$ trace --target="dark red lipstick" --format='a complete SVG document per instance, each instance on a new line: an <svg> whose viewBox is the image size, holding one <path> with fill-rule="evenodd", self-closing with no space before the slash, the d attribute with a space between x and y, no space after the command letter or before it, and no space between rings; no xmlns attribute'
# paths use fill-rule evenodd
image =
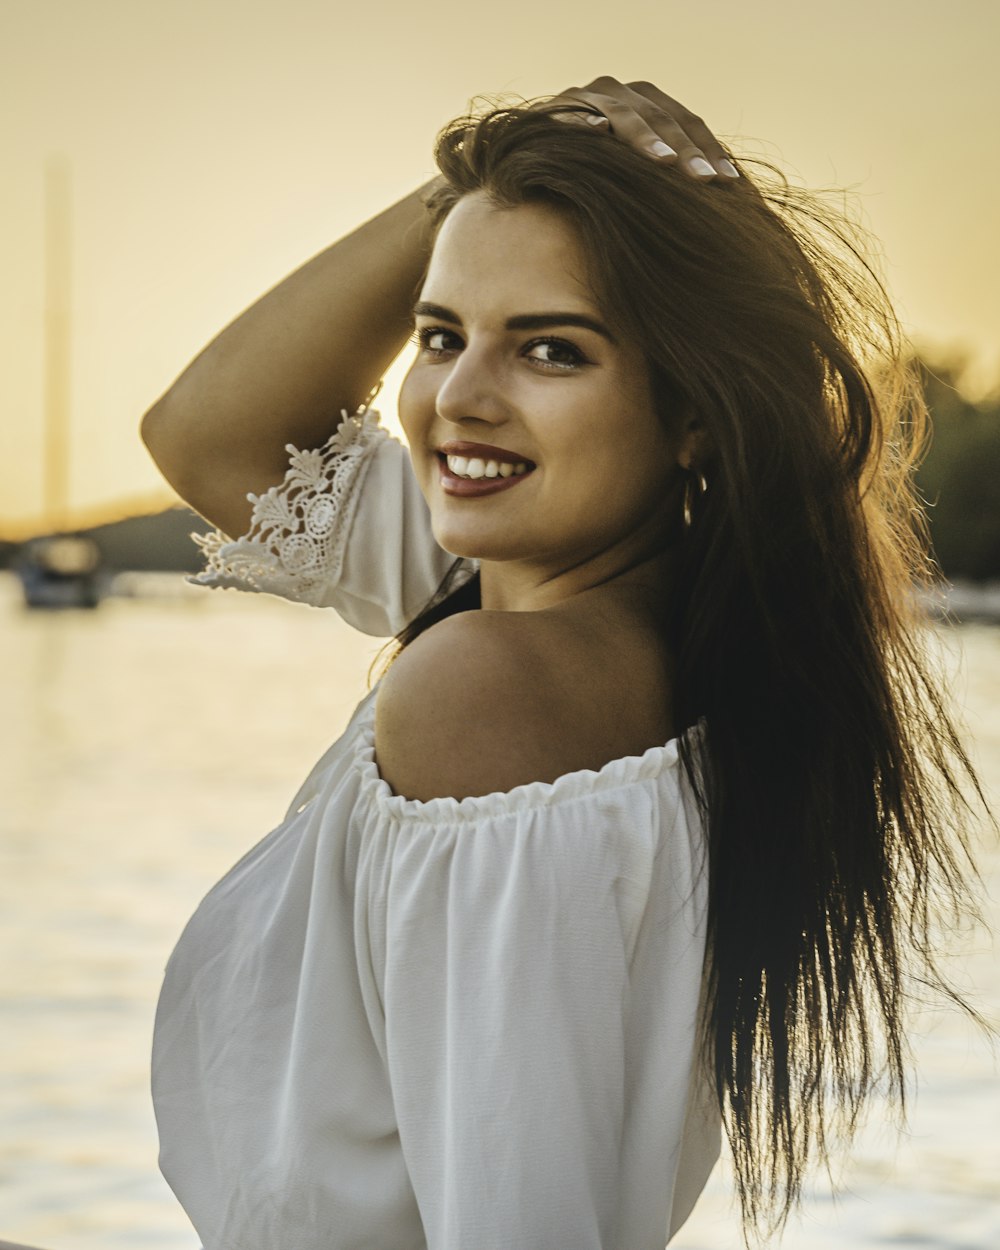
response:
<svg viewBox="0 0 1000 1250"><path fill-rule="evenodd" d="M495 494L509 489L529 478L536 468L534 463L516 452L484 444L462 441L450 441L443 444L437 453L440 469L440 480L443 492L454 497L472 498ZM447 460L448 455L462 457L468 460L478 459L483 462L493 461L498 464L525 465L525 471L507 476L484 477L473 479L457 475L449 468Z"/></svg>

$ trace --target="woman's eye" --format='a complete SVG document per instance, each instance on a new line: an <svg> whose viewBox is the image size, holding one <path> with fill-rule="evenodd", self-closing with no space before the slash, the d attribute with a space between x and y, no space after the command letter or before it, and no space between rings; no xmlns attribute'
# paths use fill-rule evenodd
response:
<svg viewBox="0 0 1000 1250"><path fill-rule="evenodd" d="M572 344L561 339L547 338L531 341L524 349L524 354L531 361L553 371L572 371L588 362L581 351ZM462 348L463 344L459 335L445 328L429 326L419 328L413 336L422 351L431 357L439 357Z"/></svg>
<svg viewBox="0 0 1000 1250"><path fill-rule="evenodd" d="M541 352L545 354L539 355L532 354L530 358L553 368L569 370L587 362L579 350L570 343L557 339L542 339L529 344L527 350L531 353Z"/></svg>
<svg viewBox="0 0 1000 1250"><path fill-rule="evenodd" d="M415 337L420 346L433 354L449 350L456 345L449 340L457 340L457 336L447 330L436 327L425 327L418 330Z"/></svg>

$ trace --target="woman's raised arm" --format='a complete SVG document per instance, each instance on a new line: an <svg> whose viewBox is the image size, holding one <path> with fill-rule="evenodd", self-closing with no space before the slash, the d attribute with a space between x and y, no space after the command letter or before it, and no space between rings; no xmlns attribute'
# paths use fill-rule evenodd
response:
<svg viewBox="0 0 1000 1250"><path fill-rule="evenodd" d="M286 444L308 449L322 444L337 427L342 409L354 413L401 349L411 329L412 300L431 245L430 223L423 202L436 183L432 180L302 266L243 313L204 349L142 419L142 437L166 479L191 506L232 537L244 533L252 517L247 492L261 493L282 480L287 465ZM658 162L675 163L690 177L727 183L739 177L719 143L698 116L648 82L623 84L605 75L582 88L572 87L547 102L568 109L568 119L593 120Z"/></svg>
<svg viewBox="0 0 1000 1250"><path fill-rule="evenodd" d="M302 448L318 446L335 430L342 409L355 412L402 347L412 327L411 309L416 285L426 261L430 238L424 200L433 182L401 200L302 266L239 316L204 349L142 419L142 438L165 478L190 505L229 535L243 534L252 516L247 492L261 493L282 479L287 464L286 443Z"/></svg>

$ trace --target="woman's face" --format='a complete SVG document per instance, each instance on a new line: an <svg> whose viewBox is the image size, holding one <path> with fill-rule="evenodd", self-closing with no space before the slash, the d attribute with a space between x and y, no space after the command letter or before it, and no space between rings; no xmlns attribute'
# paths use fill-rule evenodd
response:
<svg viewBox="0 0 1000 1250"><path fill-rule="evenodd" d="M452 554L478 558L484 562L516 562L538 586L571 572L580 587L580 570L593 572L595 585L663 549L679 512L678 437L666 430L654 411L648 371L638 347L607 322L588 287L583 254L574 231L556 210L539 204L499 210L480 192L459 200L440 230L416 311L417 355L400 392L400 415L438 543Z"/></svg>

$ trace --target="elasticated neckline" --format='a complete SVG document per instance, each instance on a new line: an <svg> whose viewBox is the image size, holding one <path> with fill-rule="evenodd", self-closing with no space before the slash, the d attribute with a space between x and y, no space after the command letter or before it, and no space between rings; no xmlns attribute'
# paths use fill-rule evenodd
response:
<svg viewBox="0 0 1000 1250"><path fill-rule="evenodd" d="M423 801L395 795L380 774L375 754L375 698L370 696L357 721L356 766L361 775L363 790L387 816L400 821L416 821L439 825L482 821L542 807L593 798L602 793L677 772L682 738L698 733L698 725L662 745L654 745L640 755L625 756L609 761L598 770L584 769L564 774L551 782L537 781L524 784L507 791L457 799L445 796Z"/></svg>

